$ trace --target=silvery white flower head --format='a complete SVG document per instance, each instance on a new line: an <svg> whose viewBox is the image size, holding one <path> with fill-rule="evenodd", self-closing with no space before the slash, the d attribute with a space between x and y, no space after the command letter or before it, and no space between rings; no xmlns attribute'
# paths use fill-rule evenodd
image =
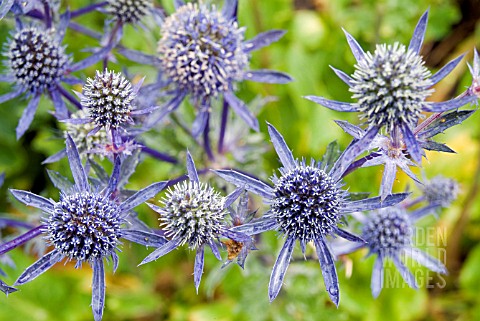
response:
<svg viewBox="0 0 480 321"><path fill-rule="evenodd" d="M273 187L257 179L232 170L215 170L217 174L228 182L263 197L265 202L270 205L270 210L260 218L233 229L251 235L270 230L276 230L285 236L285 242L274 265L269 284L269 295L270 301L274 300L280 291L286 271L290 261L297 239L304 254L307 242L312 242L315 246L324 279L325 286L332 301L338 306L339 302L339 290L338 279L333 256L328 245L327 237L336 235L354 242L364 242L361 238L351 234L339 227L346 214L357 211L377 209L395 204L406 198L407 193L389 195L382 201L377 197L353 201L348 191L343 188L342 178L343 172L339 166L343 163L350 163L352 159L344 161L346 151L335 160L337 152L333 144L329 146L322 162L312 160L309 164L294 158L280 133L273 126L268 123L268 130L274 147L283 166L279 169L280 175L272 177Z"/></svg>
<svg viewBox="0 0 480 321"><path fill-rule="evenodd" d="M87 111L88 116L83 118L71 118L64 121L76 125L87 125L94 124L93 129L86 135L91 136L101 130L105 130L113 147L121 150L126 149L130 152L128 144L133 143L128 139L123 139L128 136L127 127L135 124L132 117L147 114L155 110L158 106L152 106L140 109L135 106L134 101L138 94L144 80L144 78L134 85L119 72L106 69L102 72L97 70L94 78L88 78L83 87L82 93L76 93L80 99L82 107Z"/></svg>
<svg viewBox="0 0 480 321"><path fill-rule="evenodd" d="M384 44L378 45L373 53L369 52L365 53L359 44L350 34L345 31L348 43L356 60L355 71L351 77L340 70L333 68L334 72L348 85L353 99L357 101L353 103L339 102L316 96L306 96L305 98L334 110L349 112L359 112L366 128L366 133L363 138L356 143L358 154L367 149L369 144L380 130L384 129L386 134L392 137L395 145L399 146L403 143L406 149L415 162L421 163L422 154L421 147L413 131L423 112L443 112L461 107L475 100L473 96L464 96L442 102L433 102L425 100L433 93L432 87L451 72L462 59L463 55L451 61L433 75L424 65L424 61L420 54L420 50L424 38L428 17L428 10L421 17L414 31L412 38L408 47L396 42L391 45Z"/></svg>
<svg viewBox="0 0 480 321"><path fill-rule="evenodd" d="M23 113L16 129L17 139L21 137L29 127L35 115L41 97L44 93L51 99L55 108L55 116L59 119L66 119L70 115L64 100L77 103L77 107L82 108L61 84L73 84L81 82L69 73L80 70L91 65L102 59L107 52L111 50L111 46L106 47L87 58L73 64L70 58L66 53L62 42L70 17L68 12L61 16L58 26L46 29L37 25L23 26L20 22L8 42L4 54L6 58L5 63L9 72L0 76L0 81L9 82L14 84L12 91L0 96L0 104L24 94L29 100L28 104Z"/></svg>
<svg viewBox="0 0 480 321"><path fill-rule="evenodd" d="M447 273L446 268L442 262L415 247L411 238L415 235L415 225L416 221L425 216L432 213L439 207L439 203L435 203L410 212L401 204L394 206L373 211L367 216L357 212L356 218L362 223L362 232L361 236L367 243L353 243L349 246L345 246L334 249L335 255L343 255L351 253L361 248L368 248L369 252L368 255L376 255L371 280L371 287L372 295L376 298L380 293L383 287L383 264L386 259L391 259L403 278L411 288L417 289L418 287L414 276L400 259L403 257L410 257L418 263L435 272L445 274Z"/></svg>
<svg viewBox="0 0 480 321"><path fill-rule="evenodd" d="M141 230L129 229L124 227L130 211L155 195L166 186L166 182L155 183L141 190L124 200L119 200L116 196L121 165L120 158L116 159L113 171L108 184L105 188L100 189L90 184L76 147L71 137L67 135L66 144L67 155L75 183L71 184L68 180L56 180L56 185L61 187L60 194L60 200L57 202L29 192L20 190L10 190L16 199L25 204L42 210L45 214L43 224L8 242L0 245L0 255L22 244L38 235L43 234L45 242L54 248L25 270L18 278L14 285L21 285L31 281L62 260L75 261L77 269L84 263L90 264L93 269L92 294L92 309L95 320L102 320L105 298L105 281L104 260L113 260L115 270L118 264L117 251L121 243L121 238L144 245L157 247L167 242L164 238Z"/></svg>
<svg viewBox="0 0 480 321"><path fill-rule="evenodd" d="M119 21L123 24L128 24L126 23L134 24L138 23L142 18L146 16L154 9L153 0L107 0L107 6L105 11L112 16L115 21Z"/></svg>
<svg viewBox="0 0 480 321"><path fill-rule="evenodd" d="M172 98L148 121L147 126L152 127L167 115L177 109L188 95L192 101L197 113L192 129L192 134L196 137L206 128L210 115L212 103L220 97L254 130L258 130L258 121L243 101L236 97L235 92L236 83L246 80L268 83L275 83L282 84L290 82L292 78L285 73L269 70L249 70L250 52L266 46L280 39L286 33L281 30L272 30L261 34L250 40L245 40L245 28L239 26L237 20L237 0L225 0L224 5L221 11L217 10L216 6L205 4L201 1L197 3L185 3L181 0L174 0L176 11L166 18L161 27L161 38L158 43L157 50L159 55L150 61L160 68L166 80ZM137 61L145 61L145 55L122 49L120 52Z"/></svg>
<svg viewBox="0 0 480 321"><path fill-rule="evenodd" d="M226 200L208 184L201 183L193 160L188 151L187 156L187 163L188 181L179 182L167 190L167 194L163 200L163 208L152 204L147 204L160 215L161 226L170 240L165 244L155 250L142 261L140 265L148 263L157 259L182 245L187 244L189 248L196 251L194 270L194 282L197 294L203 272L204 264L204 246L209 246L217 259L222 260L218 247L214 240L223 237L239 242L247 242L251 240L250 236L230 230L225 221L226 209Z"/></svg>

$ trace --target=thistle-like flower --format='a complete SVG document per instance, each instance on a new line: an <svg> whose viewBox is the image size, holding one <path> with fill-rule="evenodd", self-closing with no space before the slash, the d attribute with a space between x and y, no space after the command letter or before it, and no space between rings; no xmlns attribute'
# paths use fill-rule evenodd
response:
<svg viewBox="0 0 480 321"><path fill-rule="evenodd" d="M66 179L55 182L63 186L60 195L60 200L56 202L30 192L18 190L10 190L15 198L25 204L40 209L46 214L42 224L17 238L0 246L0 255L22 244L40 234L44 234L44 239L53 249L25 270L18 278L14 285L21 285L31 281L57 263L65 259L76 262L76 268L81 267L84 262L91 265L93 269L92 294L92 308L95 320L102 320L105 298L105 280L104 263L105 259L114 261L114 271L118 264L118 257L116 252L120 245L121 238L144 245L157 247L167 242L164 238L141 230L129 229L125 227L127 216L132 209L154 196L166 186L166 182L155 183L137 192L125 200L121 201L116 197L120 171L120 158L116 159L112 175L107 186L101 190L90 184L82 164L74 141L68 136L66 140L66 149L75 184L69 183Z"/></svg>
<svg viewBox="0 0 480 321"><path fill-rule="evenodd" d="M404 264L400 258L408 256L420 264L435 272L446 274L447 271L445 267L439 260L413 246L412 238L415 234L415 222L419 219L431 213L440 205L438 204L432 204L409 213L403 206L395 206L378 210L373 212L367 217L359 213L357 217L363 225L362 230L362 237L367 243L361 243L353 244L349 247L344 247L340 250L334 252L338 255L347 254L364 247L369 249L369 255L375 254L377 257L373 269L371 281L371 287L372 295L376 298L381 292L383 285L383 263L387 258L391 259L403 278L411 288L417 289L418 287L413 275Z"/></svg>
<svg viewBox="0 0 480 321"><path fill-rule="evenodd" d="M0 96L0 104L24 94L31 99L21 117L16 130L17 138L21 137L31 124L38 106L39 101L42 94L48 94L52 101L56 111L56 116L59 120L68 118L69 114L62 96L69 101L75 103L80 107L78 103L62 86L62 82L69 84L80 82L75 77L69 76L70 73L84 68L99 61L112 48L110 46L83 60L72 64L69 56L65 51L65 47L61 44L69 18L68 14L62 16L57 29L45 29L35 26L20 27L12 36L8 42L4 55L7 59L5 63L9 70L7 74L0 76L0 81L7 81L15 84L12 92Z"/></svg>
<svg viewBox="0 0 480 321"><path fill-rule="evenodd" d="M133 109L132 102L135 98L142 83L141 81L134 89L128 80L119 73L106 70L102 73L97 70L94 78L88 78L86 83L83 88L81 99L82 106L88 109L91 118L97 127L115 128L115 129L124 124L132 122L130 115Z"/></svg>
<svg viewBox="0 0 480 321"><path fill-rule="evenodd" d="M71 118L66 121L75 124L86 124L93 123L94 127L87 135L93 135L103 128L111 139L112 143L121 143L121 134L125 132L125 126L135 124L131 117L149 113L158 107L153 106L142 109L136 109L133 103L143 83L143 79L133 86L120 72L118 73L106 69L102 72L97 70L94 78L88 78L83 88L82 93L76 93L81 100L81 104L88 112L88 117L84 118Z"/></svg>
<svg viewBox="0 0 480 321"><path fill-rule="evenodd" d="M106 12L114 17L114 20L119 21L123 24L128 23L136 24L153 9L153 0L107 0Z"/></svg>
<svg viewBox="0 0 480 321"><path fill-rule="evenodd" d="M199 287L203 271L204 261L204 249L207 244L217 259L222 260L215 240L222 236L238 242L247 242L252 238L241 233L230 231L225 223L226 207L225 199L209 185L200 182L192 157L187 152L187 168L189 181L179 182L169 189L163 201L163 208L149 203L150 207L160 215L161 226L170 240L164 245L158 248L144 259L140 264L145 264L155 260L182 245L188 244L189 248L196 250L194 273L194 281L197 292Z"/></svg>
<svg viewBox="0 0 480 321"><path fill-rule="evenodd" d="M251 235L270 230L276 230L285 235L285 242L276 261L271 275L269 287L269 295L271 302L275 299L281 288L285 274L291 258L296 240L300 242L301 249L304 254L307 242L313 242L317 252L326 288L332 301L338 306L339 302L339 285L333 256L327 244L327 236L332 235L337 235L348 240L356 242L364 242L361 238L349 233L338 226L346 214L357 211L377 209L395 204L406 198L407 194L395 194L387 197L382 201L377 197L354 201L350 200L350 194L343 187L341 179L343 173L339 166L346 153L341 154L335 164L331 163L336 154L334 145L329 146L322 162L312 160L309 164L294 158L283 138L273 126L269 124L268 129L274 147L283 166L279 169L281 176L272 178L273 187L256 179L235 171L227 170L220 170L214 171L221 177L233 184L263 197L270 206L270 210L261 218L233 229Z"/></svg>
<svg viewBox="0 0 480 321"><path fill-rule="evenodd" d="M239 27L236 20L237 0L226 0L222 12L218 11L215 6L202 3L184 3L180 0L175 1L176 12L167 17L161 27L162 33L157 49L159 56L150 58L151 63L158 65L165 76L173 97L152 117L147 121L147 126L153 126L169 113L177 109L186 96L190 96L197 111L197 116L192 129L193 136L198 136L206 127L211 109L212 101L222 96L227 103L251 128L258 130L258 121L252 113L242 101L234 95L236 82L247 80L269 83L286 83L292 80L288 75L280 72L268 70L249 70L250 53L280 39L285 31L274 30L260 34L252 40L246 41L244 36L245 28ZM146 55L127 50L119 50L128 57L139 61L146 62Z"/></svg>
<svg viewBox="0 0 480 321"><path fill-rule="evenodd" d="M453 179L447 178L439 175L429 180L426 180L422 188L423 195L426 201L431 204L439 204L443 207L448 207L451 203L457 199L460 189L458 183Z"/></svg>
<svg viewBox="0 0 480 321"><path fill-rule="evenodd" d="M351 77L341 71L334 69L335 73L349 86L356 103L347 103L329 100L322 97L308 96L306 98L333 110L351 112L360 112L360 119L364 120L367 132L361 140L356 143L356 156L366 149L380 129L384 128L386 133L392 137L394 144L398 147L404 145L409 154L416 162L420 163L422 156L420 145L413 131L423 112L443 112L458 108L476 99L470 96L464 96L443 102L430 102L425 100L432 94L432 86L448 75L464 56L454 59L432 76L430 72L424 65L423 58L419 55L426 28L428 17L428 10L420 19L416 27L412 38L408 47L398 43L391 45L378 45L373 53L365 53L358 43L349 33L345 32L350 47L357 61L356 69Z"/></svg>

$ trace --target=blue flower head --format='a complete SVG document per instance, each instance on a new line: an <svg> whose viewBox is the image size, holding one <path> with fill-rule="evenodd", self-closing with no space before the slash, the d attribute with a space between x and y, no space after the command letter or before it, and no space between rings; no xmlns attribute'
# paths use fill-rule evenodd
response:
<svg viewBox="0 0 480 321"><path fill-rule="evenodd" d="M333 256L328 245L327 237L337 235L348 240L356 242L364 242L360 238L347 232L338 226L346 214L361 210L370 210L388 206L397 203L405 198L408 194L394 194L387 197L381 202L379 197L370 198L356 201L351 200L349 192L343 188L342 177L343 172L339 165L345 162L350 163L352 159L344 161L346 152L339 156L337 161L333 163L336 153L335 149L332 144L326 154L322 163L313 160L309 163L295 159L280 133L269 123L268 129L274 147L283 166L279 169L280 175L272 178L273 186L238 172L229 170L217 170L216 173L227 181L237 186L259 195L270 205L270 210L261 218L233 229L251 235L270 230L276 230L285 236L285 242L276 261L271 275L269 287L269 295L271 302L275 299L279 292L292 255L295 243L298 239L303 253L305 253L307 243L312 241L315 246L322 271L326 288L332 301L338 306L339 302L339 285Z"/></svg>
<svg viewBox="0 0 480 321"><path fill-rule="evenodd" d="M106 11L108 14L112 15L114 20L119 21L124 24L127 23L136 24L153 9L153 0L107 0L107 4Z"/></svg>
<svg viewBox="0 0 480 321"><path fill-rule="evenodd" d="M82 93L76 93L80 99L81 105L88 113L83 118L76 115L65 121L70 124L82 126L72 126L77 128L76 132L80 134L93 125L93 129L87 134L87 137L95 134L101 130L105 130L107 135L111 142L115 152L121 152L126 149L129 154L135 145L127 131L127 127L134 124L133 117L149 113L158 107L154 106L147 107L142 109L138 109L134 102L140 90L143 83L144 78L134 85L119 72L119 73L105 69L103 72L97 70L94 78L88 78L83 87ZM78 129L86 125L82 130Z"/></svg>
<svg viewBox="0 0 480 321"><path fill-rule="evenodd" d="M90 184L73 140L68 136L66 140L67 154L75 183L73 185L62 179L63 188L60 192L60 200L56 202L30 192L18 190L10 190L15 198L25 204L42 210L45 214L42 224L17 238L0 246L0 255L40 234L44 234L44 240L54 248L25 270L18 278L14 285L21 285L31 281L57 263L65 259L76 262L76 268L81 267L84 262L91 265L93 269L92 294L92 308L95 320L101 320L103 313L105 297L105 280L104 263L105 259L113 261L115 270L118 264L117 252L122 238L144 245L158 247L167 241L161 237L141 230L129 229L125 227L127 217L133 208L143 203L155 195L166 186L166 182L155 183L135 193L123 201L116 197L121 165L120 158L116 159L112 175L107 186L101 189Z"/></svg>
<svg viewBox="0 0 480 321"><path fill-rule="evenodd" d="M76 104L78 108L82 108L78 102L63 88L62 83L71 84L81 82L76 78L70 75L70 73L84 68L99 61L112 47L108 46L84 60L74 63L66 53L62 42L69 19L68 12L60 17L58 28L44 28L36 25L26 26L19 24L17 29L12 35L7 44L4 54L6 58L5 63L9 70L7 74L0 76L0 80L15 84L11 92L0 96L0 104L24 94L30 99L28 104L21 117L16 130L17 138L21 137L29 127L33 119L39 103L41 95L46 94L52 101L56 111L55 115L59 119L65 119L69 117L69 112L66 106L64 99Z"/></svg>
<svg viewBox="0 0 480 321"><path fill-rule="evenodd" d="M426 206L411 212L404 207L400 205L389 207L372 212L367 217L359 214L358 218L362 224L362 238L367 242L363 244L358 243L334 252L338 255L347 254L364 247L369 249L369 255L376 255L376 259L374 264L371 281L371 287L372 295L376 298L381 292L383 285L383 264L386 259L391 259L403 278L411 288L417 289L418 286L413 275L401 260L402 257L408 256L420 264L435 272L446 274L447 272L445 267L440 261L415 247L411 238L415 235L415 222L419 219L431 213L440 205L438 203Z"/></svg>
<svg viewBox="0 0 480 321"><path fill-rule="evenodd" d="M187 152L187 161L188 181L181 182L168 189L167 194L163 200L163 208L149 203L150 207L160 215L161 226L170 240L164 245L158 248L144 259L140 264L145 264L155 260L182 245L187 244L190 249L196 250L194 273L194 282L197 292L200 284L204 265L204 248L208 245L217 259L222 260L215 240L221 237L225 237L240 242L248 242L250 237L241 233L230 231L225 222L226 208L226 200L208 184L200 183L192 156Z"/></svg>
<svg viewBox="0 0 480 321"><path fill-rule="evenodd" d="M193 126L192 133L197 136L205 129L209 116L212 101L222 96L227 103L251 128L258 130L258 122L253 114L242 101L234 95L236 83L247 80L269 83L286 83L292 80L289 76L283 73L269 70L249 70L250 53L280 39L285 32L278 30L273 30L259 35L254 39L246 41L244 36L245 28L239 26L236 19L237 0L226 0L222 11L218 11L215 5L208 5L201 2L184 4L183 1L175 1L176 11L165 19L161 29L162 34L157 47L159 56L157 62L167 81L173 97L147 125L151 127L166 115L177 108L186 96L190 96L197 111L197 116Z"/></svg>
<svg viewBox="0 0 480 321"><path fill-rule="evenodd" d="M428 203L433 204L439 204L443 207L448 207L451 203L457 199L460 190L458 182L453 179L448 178L438 175L431 179L425 181L423 186L421 187L423 194L423 196Z"/></svg>
<svg viewBox="0 0 480 321"><path fill-rule="evenodd" d="M351 112L359 112L367 131L364 137L356 143L358 154L367 149L369 144L381 128L392 138L396 146L404 145L409 154L416 162L420 163L422 156L420 145L413 131L423 112L442 112L458 108L476 99L470 96L464 96L443 102L431 102L426 100L433 91L432 87L452 71L464 56L461 56L451 61L434 75L424 66L424 61L420 54L420 49L424 38L428 17L428 11L420 18L408 47L397 42L391 45L382 44L377 46L373 53L369 52L365 53L358 43L349 33L345 32L350 47L356 59L355 71L351 77L339 70L334 69L335 73L348 85L353 99L357 101L353 103L338 102L315 96L307 96L306 98L333 110Z"/></svg>

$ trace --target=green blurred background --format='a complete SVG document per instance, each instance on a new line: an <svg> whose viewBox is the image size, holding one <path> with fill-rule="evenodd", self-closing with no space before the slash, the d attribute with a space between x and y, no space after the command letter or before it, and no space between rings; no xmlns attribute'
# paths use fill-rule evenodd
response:
<svg viewBox="0 0 480 321"><path fill-rule="evenodd" d="M384 289L376 301L370 295L370 280L373 258L364 259L366 252L361 251L336 262L340 278L341 300L338 310L327 298L318 262L312 260L304 261L299 250L295 252L280 295L272 304L268 302L267 288L271 269L283 240L273 232L263 235L258 250L249 256L243 271L236 265L220 270L221 264L207 251L205 273L197 296L193 284L194 253L184 249L177 250L157 261L137 269L137 264L151 251L137 245L123 244L118 272L107 274L107 293L104 320L193 320L480 320L480 203L478 199L480 172L480 115L476 113L462 125L449 130L437 139L448 144L457 154L428 153L422 171L415 172L430 178L439 174L457 179L461 185L461 196L436 219L432 217L421 220L420 225L433 228L447 240L436 245L445 248L449 275L445 277L445 286L436 285L441 279L434 275L431 280L419 280L423 287L417 291L404 286ZM332 120L340 119L358 123L356 116L334 112L303 99L303 95L317 95L347 102L350 98L347 87L335 76L329 65L352 74L354 61L341 28L351 33L367 51L379 42L408 44L416 22L424 11L431 8L423 53L429 68L437 70L452 58L466 52L465 59L448 78L439 83L432 100L450 99L470 85L471 79L465 61L472 61L473 48L480 43L480 2L476 0L403 0L376 1L372 0L267 0L240 0L239 24L246 27L247 39L268 29L284 29L289 31L282 40L252 55L252 69L269 68L288 72L296 81L287 85L240 84L238 96L247 101L258 96L276 96L277 100L266 105L259 114L262 132L266 132L265 120L271 122L283 135L297 157L320 157L330 141L335 140L344 148L350 139ZM59 126L48 112L52 109L47 99L43 101L30 130L19 142L15 138L15 128L25 105L25 100L18 99L0 106L0 172L6 171L6 181L0 192L0 211L21 218L38 220L38 213L15 202L7 191L8 187L27 190L57 199L58 194L49 181L45 169L50 168L68 176L70 172L66 161L46 166L39 163L63 147ZM8 298L0 297L0 320L91 320L91 269L87 266L76 271L72 264L58 265ZM128 187L134 189L184 173L184 165L168 165L147 157L133 176ZM154 54L159 32L148 21L146 31L127 26L122 44ZM359 170L345 179L351 191L378 193L382 170L378 167ZM247 169L263 178L268 178L279 165L270 147L266 155L253 148L251 157L256 162ZM171 146L172 125L167 124L166 129L149 135L147 139L163 151L178 155L183 160L185 153ZM35 256L18 249L10 253L18 268L4 268L9 276L3 280L11 284L24 268L34 262ZM77 61L89 54L79 50L96 44L94 40L68 31L65 42ZM132 74L147 75L147 83L156 73L151 67L139 66L119 58L119 62L111 66L117 70L130 64ZM103 17L100 13L93 13L76 20L93 29L102 31ZM407 186L415 192L419 188L410 183L403 174L399 174L393 190L402 192ZM142 205L137 211L153 228L157 223L157 215ZM10 19L0 22L0 35L3 43L12 27ZM91 2L83 0L62 1L62 7L78 8ZM202 161L199 156L196 167L203 168L217 166ZM420 271L420 278L428 275L425 269L415 266L412 271ZM171 1L163 1L167 12L173 11ZM93 76L95 66L83 72L84 76ZM429 248L429 254L443 253L441 249ZM10 87L1 83L0 94L8 91ZM199 147L188 147L200 156ZM257 199L256 208L265 208Z"/></svg>

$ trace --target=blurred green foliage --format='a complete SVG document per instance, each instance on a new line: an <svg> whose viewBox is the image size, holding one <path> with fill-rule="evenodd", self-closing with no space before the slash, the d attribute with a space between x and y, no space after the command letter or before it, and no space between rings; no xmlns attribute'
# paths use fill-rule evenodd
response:
<svg viewBox="0 0 480 321"><path fill-rule="evenodd" d="M424 166L425 176L430 177L440 174L458 179L462 187L462 195L452 206L441 213L440 218L428 222L447 234L447 256L450 275L444 288L423 286L418 292L407 287L385 289L376 301L370 295L370 280L373 258L364 259L365 252L356 253L336 263L340 277L341 301L338 309L327 299L318 262L304 261L299 250L294 253L295 260L289 268L281 294L272 304L268 302L267 287L270 273L282 240L273 231L262 236L260 250L249 255L244 272L235 265L222 269L211 253L206 253L206 271L198 296L193 285L193 253L183 249L177 250L156 262L137 268L137 264L151 251L136 245L123 244L119 270L114 274L108 272L105 321L138 320L370 320L480 320L480 314L480 207L478 199L480 118L477 112L461 126L449 130L441 139L459 153L451 155L428 154ZM427 51L447 37L463 17L455 1L437 0L418 1L412 0L342 0L336 1L240 0L239 23L247 28L247 38L270 29L284 29L289 32L282 40L253 54L252 69L269 68L288 72L296 81L287 85L240 84L240 96L247 101L257 96L276 96L277 100L266 105L259 115L262 132L266 131L265 120L271 122L283 135L297 157L321 157L329 141L336 140L345 148L351 138L333 123L334 118L358 122L355 115L341 114L316 105L301 97L307 95L319 95L339 100L350 100L348 88L334 74L328 65L352 73L354 61L341 28L348 30L366 50L372 50L377 42L408 42L419 16L430 7L430 17L425 40ZM7 187L29 190L57 199L56 191L48 180L42 160L63 148L59 125L48 112L52 109L48 100L43 100L31 128L19 142L15 138L15 127L25 104L23 99L3 104L0 110L0 172L6 171L7 180L0 192L0 198L9 202L0 204L0 210L22 216L30 210L16 204L7 193ZM60 264L7 298L1 297L0 321L23 320L91 320L90 297L91 270L88 266L75 270L71 264ZM174 166L146 157L132 178L128 187L133 189L143 187L153 182L184 174L183 164ZM154 54L159 32L147 21L146 33L140 28L126 27L122 42L128 47ZM346 179L351 191L378 192L381 170L373 168L360 170ZM453 95L462 91L472 81L463 62L446 86L441 87L440 94ZM80 50L87 46L97 46L93 39L68 31L65 42L77 61L89 54ZM169 124L165 130L148 136L147 140L156 144L160 150L173 153L179 151L172 144L175 125ZM18 249L12 252L17 268L5 268L8 275L5 281L11 284L23 269L36 259ZM265 154L252 155L259 160L256 174L267 179L279 165L272 150ZM476 31L466 36L445 59L468 50L466 57L471 62L473 45L480 43L478 23ZM147 75L147 82L156 75L151 67L137 66L120 57L114 68L120 70L126 64L132 65L131 74ZM104 17L99 13L92 13L77 20L85 26L101 31ZM153 227L157 224L157 215L143 206L139 208L141 218ZM12 26L11 21L3 20L0 29L0 40L4 43ZM46 166L65 175L71 175L66 161ZM62 1L64 7L78 8L91 2L84 0ZM405 175L399 175L394 191L403 191L407 185ZM176 140L180 146L189 144L188 139L180 136ZM163 1L167 12L173 11L171 1ZM95 66L84 71L84 77L93 75ZM198 153L199 146L188 146L193 153ZM1 83L0 92L5 93L9 87ZM209 167L197 161L197 168ZM348 272L350 264L354 268L350 276ZM264 206L257 200L256 207ZM409 184L412 191L418 188Z"/></svg>

